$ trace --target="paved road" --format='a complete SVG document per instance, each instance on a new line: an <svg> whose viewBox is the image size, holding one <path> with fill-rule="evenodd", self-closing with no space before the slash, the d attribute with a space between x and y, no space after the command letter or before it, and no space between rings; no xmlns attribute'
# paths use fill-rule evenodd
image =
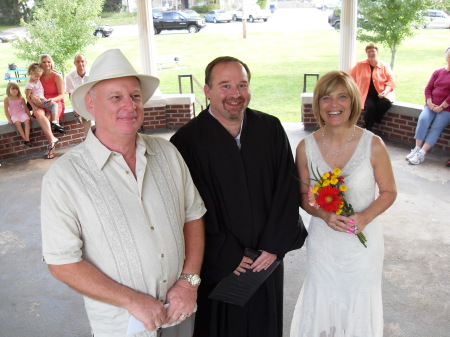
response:
<svg viewBox="0 0 450 337"><path fill-rule="evenodd" d="M384 225L386 253L383 274L383 284L385 331L385 337L449 337L449 311L450 229L448 218L450 213L450 168L443 167L447 159L433 154L427 155L427 161L419 166L408 165L404 159L409 149L388 143L399 192L396 202L381 218ZM0 337L90 337L89 326L80 296L64 285L51 277L41 257L40 216L40 187L43 174L54 161L45 160L39 155L1 164L0 171ZM295 303L304 278L305 249L289 252L285 259L285 296L284 337L287 337ZM309 133L301 130L299 123L283 123L293 147ZM172 133L161 133L167 139ZM57 150L57 156L68 150Z"/></svg>
<svg viewBox="0 0 450 337"><path fill-rule="evenodd" d="M277 10L267 22L262 22L258 21L253 23L247 23L247 32L261 32L270 31L274 32L312 30L330 30L334 29L327 23L329 11L323 11L313 8L282 8ZM228 23L207 23L205 28L198 33L201 34L214 34L218 32L226 32L231 33L242 32L243 26L242 21L232 22ZM138 36L138 28L135 23L134 25L127 25L113 26L114 31L109 39L124 37L134 37ZM170 34L189 34L185 29L178 31L163 31L161 35ZM26 31L22 27L18 27L7 30L21 35Z"/></svg>

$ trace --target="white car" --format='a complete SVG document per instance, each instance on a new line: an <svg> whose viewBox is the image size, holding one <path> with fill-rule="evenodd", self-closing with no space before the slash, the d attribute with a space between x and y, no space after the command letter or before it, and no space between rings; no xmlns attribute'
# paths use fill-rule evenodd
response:
<svg viewBox="0 0 450 337"><path fill-rule="evenodd" d="M446 29L450 28L450 16L445 12L441 10L426 10L424 15L425 19L424 29L425 28L437 28Z"/></svg>
<svg viewBox="0 0 450 337"><path fill-rule="evenodd" d="M205 14L205 20L208 22L215 22L213 23L222 22L230 22L232 19L232 17L230 13L224 10L213 10Z"/></svg>
<svg viewBox="0 0 450 337"><path fill-rule="evenodd" d="M314 0L311 2L312 6L312 7L324 10L331 9L340 8L341 6L341 0Z"/></svg>

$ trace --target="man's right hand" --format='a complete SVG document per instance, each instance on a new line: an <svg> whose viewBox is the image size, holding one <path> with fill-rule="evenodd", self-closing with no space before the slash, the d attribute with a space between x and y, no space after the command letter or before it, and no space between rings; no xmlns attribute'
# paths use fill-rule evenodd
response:
<svg viewBox="0 0 450 337"><path fill-rule="evenodd" d="M54 277L70 286L72 288L84 295L103 302L122 307L137 319L143 323L146 329L150 330L154 330L160 327L168 321L167 312L162 302L149 295L141 293L126 286L122 285L111 279L94 266L85 260L74 263L62 265L48 265L51 272Z"/></svg>
<svg viewBox="0 0 450 337"><path fill-rule="evenodd" d="M239 273L245 273L250 267L253 264L253 260L248 257L244 256L241 262L234 272L234 274L239 275L241 274Z"/></svg>
<svg viewBox="0 0 450 337"><path fill-rule="evenodd" d="M156 330L165 324L168 320L167 311L162 302L149 295L144 294L140 293L136 293L133 297L132 302L128 309L129 313L137 319L142 322L147 330Z"/></svg>

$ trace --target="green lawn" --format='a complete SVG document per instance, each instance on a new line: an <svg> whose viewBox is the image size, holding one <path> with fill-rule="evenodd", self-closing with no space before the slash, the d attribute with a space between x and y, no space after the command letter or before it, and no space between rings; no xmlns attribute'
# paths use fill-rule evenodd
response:
<svg viewBox="0 0 450 337"><path fill-rule="evenodd" d="M334 30L290 32L252 33L245 40L239 35L209 33L205 30L197 34L179 33L169 34L165 33L155 36L157 55L178 54L182 58L181 68L163 71L159 73L161 84L160 88L163 93L178 93L178 75L193 74L203 86L204 80L204 69L207 63L217 56L228 55L238 57L248 64L252 72L251 88L253 96L250 106L277 116L284 122L298 121L301 109L300 97L303 87L303 73L308 72L316 72L321 74L337 68L339 63L339 32ZM394 71L397 83L396 98L400 101L422 104L424 100L423 93L424 88L433 71L445 65L443 53L448 44L449 30L418 30L416 36L405 41L398 49ZM139 70L139 42L137 37L127 38L118 38L113 36L99 40L85 52L90 64L103 51L110 48L120 48ZM12 44L0 44L0 62L6 71L8 63L14 62L19 66L27 66L15 57ZM367 43L357 43L357 60L365 58L364 47ZM379 54L382 60L389 62L391 53L381 48ZM0 84L0 94L4 94L7 82L1 79ZM204 99L202 91L196 88L195 92L203 103ZM2 109L0 107L0 120L5 120ZM312 80L307 91L312 91L314 84ZM182 83L184 90L188 90L187 81Z"/></svg>

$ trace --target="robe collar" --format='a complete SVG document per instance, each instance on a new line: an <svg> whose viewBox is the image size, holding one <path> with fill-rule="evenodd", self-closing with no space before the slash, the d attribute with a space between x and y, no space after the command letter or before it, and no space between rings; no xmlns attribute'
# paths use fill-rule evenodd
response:
<svg viewBox="0 0 450 337"><path fill-rule="evenodd" d="M245 117L245 111L244 113L244 118L242 119L239 133L235 138L235 140L239 149L241 149L241 141L240 141L243 125L243 124ZM211 116L213 116L217 121L217 119L213 113L212 114L211 108L209 105L208 110L209 112Z"/></svg>

